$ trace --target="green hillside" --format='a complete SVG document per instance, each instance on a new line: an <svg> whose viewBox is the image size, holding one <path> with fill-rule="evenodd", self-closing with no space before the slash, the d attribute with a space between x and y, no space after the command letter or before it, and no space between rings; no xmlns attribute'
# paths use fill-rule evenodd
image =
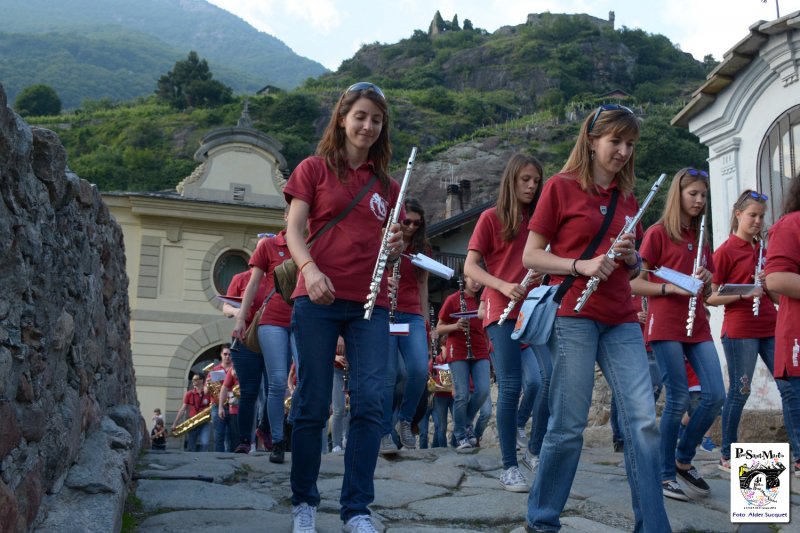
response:
<svg viewBox="0 0 800 533"><path fill-rule="evenodd" d="M241 93L252 93L268 84L287 89L294 88L310 77L318 76L327 70L318 63L297 55L281 41L257 30L239 18L202 0L139 0L132 2L117 0L63 0L56 2L45 0L0 0L0 70L0 79L5 85L11 102L19 90L32 83L45 83L54 87L68 109L77 107L83 98L108 97L115 100L125 100L151 94L156 79L192 49L208 60L217 78Z"/></svg>

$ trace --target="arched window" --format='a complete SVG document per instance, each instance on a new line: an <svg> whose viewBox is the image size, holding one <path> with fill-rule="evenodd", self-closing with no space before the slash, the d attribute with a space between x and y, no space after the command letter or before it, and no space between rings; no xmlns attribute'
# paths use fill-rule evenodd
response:
<svg viewBox="0 0 800 533"><path fill-rule="evenodd" d="M771 225L782 213L784 190L788 187L790 179L800 171L800 161L798 161L798 143L800 143L800 104L790 109L778 118L771 126L763 140L759 152L759 169L758 184L760 192L768 196L769 209L766 216L766 225Z"/></svg>
<svg viewBox="0 0 800 533"><path fill-rule="evenodd" d="M228 286L235 275L248 269L249 255L243 251L239 250L229 250L222 254L217 260L214 266L213 273L213 280L216 291L220 294L226 294Z"/></svg>

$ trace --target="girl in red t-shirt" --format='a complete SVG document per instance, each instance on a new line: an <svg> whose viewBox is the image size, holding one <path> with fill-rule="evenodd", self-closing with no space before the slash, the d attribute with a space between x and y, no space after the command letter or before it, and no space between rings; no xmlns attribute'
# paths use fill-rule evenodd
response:
<svg viewBox="0 0 800 533"><path fill-rule="evenodd" d="M737 442L738 428L744 406L752 389L752 380L757 359L759 355L770 372L774 373L775 326L777 315L775 307L779 297L760 286L748 296L719 296L717 292L721 284L754 284L757 271L759 284L763 285L765 275L762 268L765 257L762 236L764 219L767 209L766 196L748 189L742 192L734 204L730 224L731 234L727 240L718 247L714 254L715 270L712 281L712 295L707 299L710 305L725 305L725 311L721 338L727 363L729 387L722 413L722 446L719 468L730 472L730 447L732 442ZM796 462L800 457L800 442L798 438L800 419L792 419L793 403L795 412L800 409L800 397L795 396L793 389L787 382L778 379L777 384L782 399L784 420Z"/></svg>
<svg viewBox="0 0 800 533"><path fill-rule="evenodd" d="M316 483L319 473L322 444L320 435L329 417L337 339L340 335L344 338L350 373L351 417L345 453L340 516L349 531L370 527L368 506L374 499L373 479L382 432L383 393L389 344L388 299L386 276L382 278L371 320L365 320L364 307L391 210L397 203L401 186L386 172L392 153L389 137L389 113L387 101L382 91L373 83L359 82L349 87L339 98L314 156L303 160L292 174L284 190L286 201L290 203L286 239L299 273L293 299L292 332L296 341L298 384L292 399L291 480L294 530L314 531L316 511L321 499ZM402 236L399 223L388 228L389 272L402 251ZM322 235L318 233L327 223L340 215L365 187L367 192L346 215ZM306 231L315 239L310 251L304 237Z"/></svg>
<svg viewBox="0 0 800 533"><path fill-rule="evenodd" d="M626 217L633 217L639 210L634 193L634 146L639 136L639 122L631 110L615 103L599 107L585 118L569 158L561 172L548 180L528 228L529 234L523 257L524 266L551 274L552 283L559 283L569 274L576 280L563 297L548 344L553 357L553 368L549 394L550 419L541 452L537 474L530 493L527 520L532 529L556 530L560 527L559 516L567 501L579 460L593 391L595 365L599 364L613 392L622 424L628 483L631 491L636 530L670 532L659 479L658 433L648 363L641 331L631 297L630 278L637 275L640 263L634 247L634 234L623 234L614 249L616 261L605 255L626 223ZM580 259L601 229L615 198L616 202L609 225L591 259ZM601 282L578 314L573 311L576 303L591 276L597 276Z"/></svg>
<svg viewBox="0 0 800 533"><path fill-rule="evenodd" d="M769 244L765 269L767 286L770 292L779 295L779 305L775 333L775 377L788 380L792 387L796 396L800 398L800 322L797 318L800 314L800 236L800 176L793 179L785 197L783 215L769 230ZM796 420L800 413L793 409L792 418Z"/></svg>
<svg viewBox="0 0 800 533"><path fill-rule="evenodd" d="M712 339L703 299L711 294L712 271L716 270L708 241L698 242L701 231L700 224L707 208L708 175L705 171L685 167L676 173L672 181L661 219L646 231L641 249L644 268L667 267L687 275L693 275L705 282L698 295L692 295L673 284L664 282L651 273L644 272L632 285L636 293L649 298L647 336L665 380L666 403L661 420L662 479L665 496L682 501L689 499L677 481L678 477L690 493L697 497L707 496L711 489L691 464L704 435L720 412L725 394L719 359ZM681 419L690 403L684 354L699 378L702 390L700 402L679 441L678 435ZM690 299L696 297L695 317L692 326L692 336L688 336L687 322L689 315ZM697 255L702 247L703 263L694 271Z"/></svg>
<svg viewBox="0 0 800 533"><path fill-rule="evenodd" d="M497 205L481 214L469 243L464 268L464 274L484 286L485 310L483 324L494 347L493 361L498 385L498 398L496 406L497 428L504 470L499 480L505 489L514 492L529 492L529 483L520 470L516 452L516 421L523 375L527 378L525 393L542 394L542 366L537 358L548 358L545 362L549 367L549 354L541 350L535 356L533 350L510 338L521 305L516 305L502 325L497 322L511 299L521 302L529 290L541 283L541 276L536 277L527 288L519 284L527 274L521 259L527 237L525 229L536 206L541 192L542 166L534 157L519 153L513 155L506 166L499 185Z"/></svg>
<svg viewBox="0 0 800 533"><path fill-rule="evenodd" d="M416 449L416 438L411 430L412 420L424 391L427 380L428 346L425 319L428 313L428 272L412 264L410 260L402 257L398 260L399 283L396 289L396 307L391 316L396 324L408 324L408 335L390 335L389 357L387 363L383 402L383 432L380 452L384 455L395 454L399 450L392 439L391 427L394 411L393 407L399 365L398 357L402 355L406 374L405 383L398 408L396 429L400 442L405 449ZM405 216L402 222L403 246L406 254L423 253L430 254L430 247L425 236L426 231L425 212L420 202L412 197L404 200Z"/></svg>

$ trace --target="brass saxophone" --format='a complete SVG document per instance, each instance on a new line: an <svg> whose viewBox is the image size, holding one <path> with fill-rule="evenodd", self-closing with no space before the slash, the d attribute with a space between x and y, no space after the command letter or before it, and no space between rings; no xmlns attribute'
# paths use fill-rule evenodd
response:
<svg viewBox="0 0 800 533"><path fill-rule="evenodd" d="M178 425L174 426L170 434L173 437L177 438L203 425L211 420L211 410L214 405L219 405L213 400L218 397L221 386L218 382L209 383L209 388L212 389L212 402L209 406L203 409L193 416ZM237 398L240 397L240 386L237 384L232 391ZM213 393L214 388L217 393Z"/></svg>

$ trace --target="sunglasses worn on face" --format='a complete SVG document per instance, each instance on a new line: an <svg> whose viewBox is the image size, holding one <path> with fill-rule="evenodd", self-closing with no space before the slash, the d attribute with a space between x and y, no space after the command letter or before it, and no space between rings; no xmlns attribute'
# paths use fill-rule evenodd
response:
<svg viewBox="0 0 800 533"><path fill-rule="evenodd" d="M376 85L370 82L357 82L349 87L345 92L345 94L355 91L372 90L385 100L387 99L384 94L380 88Z"/></svg>
<svg viewBox="0 0 800 533"><path fill-rule="evenodd" d="M406 226L410 226L412 225L416 227L420 227L422 223L421 220L403 219L402 224Z"/></svg>
<svg viewBox="0 0 800 533"><path fill-rule="evenodd" d="M692 168L690 168L685 172L689 175L695 177L699 176L702 178L707 180L709 178L709 174L705 171L699 170Z"/></svg>
<svg viewBox="0 0 800 533"><path fill-rule="evenodd" d="M605 104L598 107L598 108L592 120L589 125L587 132L591 132L598 118L603 111L621 110L633 115L633 111L628 107L617 104Z"/></svg>

